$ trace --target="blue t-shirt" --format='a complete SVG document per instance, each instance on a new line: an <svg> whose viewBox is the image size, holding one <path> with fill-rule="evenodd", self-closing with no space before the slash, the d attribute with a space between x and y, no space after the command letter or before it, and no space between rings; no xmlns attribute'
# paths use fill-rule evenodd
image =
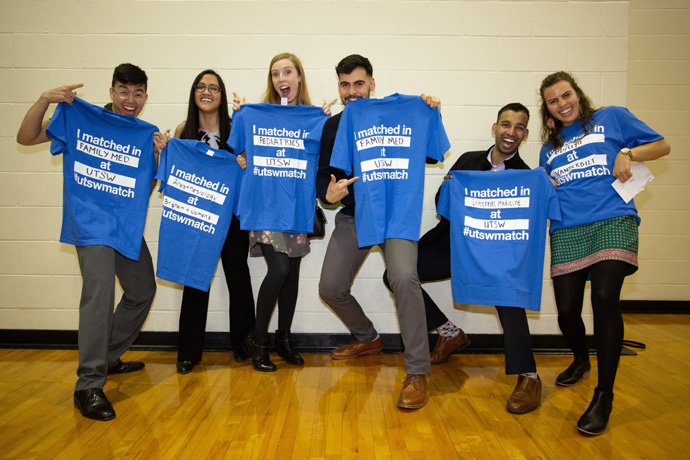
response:
<svg viewBox="0 0 690 460"><path fill-rule="evenodd" d="M246 152L247 168L242 182L237 213L240 219L241 229L259 231L269 230L291 233L310 233L313 228L316 195L315 180L322 128L327 118L319 107L301 105L297 106L262 104L244 104L241 110L233 114L233 127L227 144L237 153Z"/></svg>
<svg viewBox="0 0 690 460"><path fill-rule="evenodd" d="M559 204L553 185L541 167L534 170L510 170L498 172L484 171L450 171L452 178L443 183L437 209L438 213L451 222L451 278L454 301L462 303L521 307L533 310L540 310L547 218L553 222L561 218Z"/></svg>
<svg viewBox="0 0 690 460"><path fill-rule="evenodd" d="M126 257L136 261L139 257L151 187L156 168L155 158L153 152L153 133L159 131L157 127L134 117L117 114L75 98L72 105L59 103L47 128L47 134L52 139L50 151L54 155L63 153L63 215L60 242L79 246L102 245L111 247Z"/></svg>
<svg viewBox="0 0 690 460"><path fill-rule="evenodd" d="M360 178L354 184L356 206L355 215L358 244L362 247L380 244L390 237L417 241L419 237L423 204L425 166L427 157L441 162L450 145L438 109L432 109L418 96L394 94L382 99L357 99L348 103L341 117L329 166L342 170Z"/></svg>
<svg viewBox="0 0 690 460"><path fill-rule="evenodd" d="M586 136L579 120L561 130L564 142L562 148L556 149L549 145L543 145L540 154L540 164L558 184L557 191L563 214L563 221L551 225L551 232L559 228L587 224L627 215L633 216L640 221L634 202L626 203L611 185L615 182L612 172L617 155L623 147L631 148L664 138L647 126L624 107L609 106L598 110L593 116L593 127Z"/></svg>
<svg viewBox="0 0 690 460"><path fill-rule="evenodd" d="M157 177L161 182L160 191L165 190L159 238L157 277L205 291L209 289L221 250L227 235L234 208L236 184L241 171L234 155L224 150L216 150L199 141L191 140L170 139L166 149L162 152Z"/></svg>

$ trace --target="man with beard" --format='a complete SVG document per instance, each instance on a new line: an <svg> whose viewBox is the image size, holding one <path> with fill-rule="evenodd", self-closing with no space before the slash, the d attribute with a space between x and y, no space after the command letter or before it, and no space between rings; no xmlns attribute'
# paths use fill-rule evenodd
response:
<svg viewBox="0 0 690 460"><path fill-rule="evenodd" d="M331 351L332 359L348 359L381 353L383 349L382 339L360 305L350 291L355 276L371 248L358 246L355 219L355 197L353 184L358 178L330 166L335 139L341 117L340 113L327 121L323 130L316 185L318 197L326 204L342 203L343 207L336 217L336 226L329 242L322 269L318 292L324 301L344 323L355 337L355 341ZM416 339L413 344L406 344L406 369L408 373L397 406L413 410L426 404L428 391L425 374L430 371L428 344L425 334L421 339L416 328L401 320L400 327ZM367 58L356 54L345 57L336 67L339 92L343 105L360 98L369 98L375 87L372 65ZM415 309L410 300L420 288L413 264L406 264L410 254L409 241L392 238L380 246L387 261L399 257L400 263L392 263L396 268L403 267L395 270L393 285L401 286L395 294L399 318L401 309ZM464 333L448 321L447 327L450 337L457 347L470 344ZM440 106L440 101L436 98L422 94L424 101L433 109ZM448 354L453 351L452 344L448 344Z"/></svg>

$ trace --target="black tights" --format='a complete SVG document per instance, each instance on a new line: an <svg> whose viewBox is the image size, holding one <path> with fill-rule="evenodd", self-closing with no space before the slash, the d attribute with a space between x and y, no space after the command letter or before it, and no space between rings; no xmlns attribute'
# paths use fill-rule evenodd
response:
<svg viewBox="0 0 690 460"><path fill-rule="evenodd" d="M588 353L585 335L585 327L581 317L585 284L591 271L591 297L594 319L594 333L598 367L598 387L605 393L612 393L624 335L624 327L619 305L620 293L629 265L623 261L605 260L578 271L553 278L553 282L558 314L558 321L560 329L572 350L575 358L586 358Z"/></svg>
<svg viewBox="0 0 690 460"><path fill-rule="evenodd" d="M286 332L290 330L295 311L299 285L299 276L301 257L290 258L287 254L275 251L271 244L260 244L260 248L267 263L268 270L258 293L255 332L256 336L264 339L268 339L268 328L271 316L278 301L279 307L278 329Z"/></svg>

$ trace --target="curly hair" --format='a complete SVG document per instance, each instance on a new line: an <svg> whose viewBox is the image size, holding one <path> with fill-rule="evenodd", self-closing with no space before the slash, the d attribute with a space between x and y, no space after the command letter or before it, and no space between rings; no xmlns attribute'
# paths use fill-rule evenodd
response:
<svg viewBox="0 0 690 460"><path fill-rule="evenodd" d="M593 126L592 115L599 109L595 109L590 99L588 98L570 73L564 71L560 71L551 74L544 78L540 86L539 93L541 99L540 112L542 126L540 136L541 141L547 145L552 145L555 149L560 148L563 144L563 139L561 132L563 126L562 122L551 115L548 109L547 104L544 98L544 93L546 89L561 81L565 81L569 83L579 98L580 114L579 120L585 132L589 132Z"/></svg>

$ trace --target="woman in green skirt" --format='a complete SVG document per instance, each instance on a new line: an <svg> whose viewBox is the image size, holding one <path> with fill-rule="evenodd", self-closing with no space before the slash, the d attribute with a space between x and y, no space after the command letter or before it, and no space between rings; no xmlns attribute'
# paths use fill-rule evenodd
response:
<svg viewBox="0 0 690 460"><path fill-rule="evenodd" d="M558 313L559 326L574 354L574 363L558 376L556 383L562 386L574 385L589 372L590 366L583 321L581 315L586 281L591 279L591 300L594 318L594 334L597 353L598 383L591 404L576 424L580 432L592 435L602 434L605 429L612 409L614 381L622 345L624 328L619 306L620 293L625 276L637 271L638 227L640 220L633 201L626 202L611 185L617 179L624 183L632 176L631 167L634 162L654 160L670 153L670 147L664 139L625 108L613 106L596 109L568 72L557 72L546 77L540 87L541 103L540 112L542 120L540 163L555 182L564 221L551 223L551 271Z"/></svg>

